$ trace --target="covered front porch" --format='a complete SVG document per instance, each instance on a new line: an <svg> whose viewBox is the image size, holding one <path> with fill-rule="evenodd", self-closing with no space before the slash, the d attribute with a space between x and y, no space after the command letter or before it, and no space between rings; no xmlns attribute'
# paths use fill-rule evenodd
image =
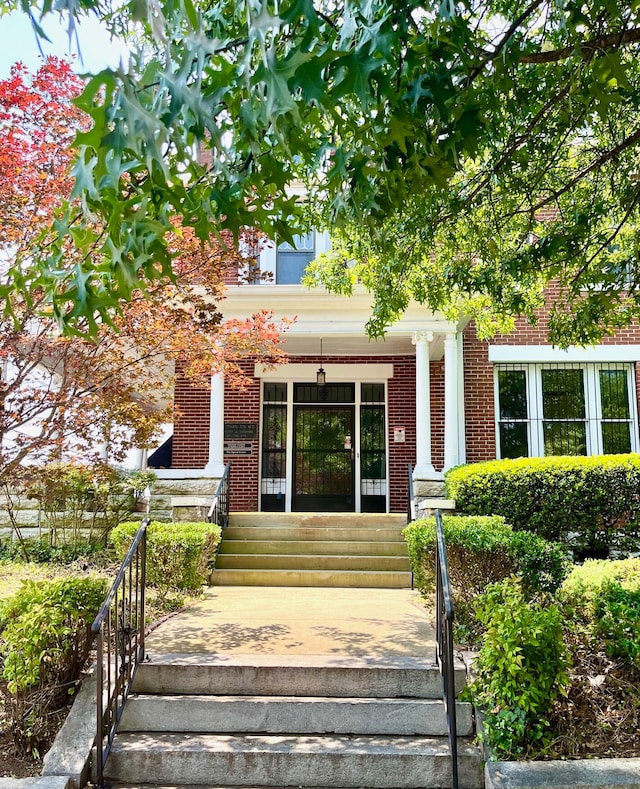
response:
<svg viewBox="0 0 640 789"><path fill-rule="evenodd" d="M369 339L365 330L371 307L370 296L362 289L348 299L321 291L310 292L298 285L261 287L232 286L224 303L225 318L236 318L264 308L266 294L274 317L295 319L282 338L282 346L289 356L289 363L272 368L246 360L244 368L251 384L243 391L234 390L220 375L213 375L207 396L189 386L175 393L181 416L175 423L171 467L156 469L161 483L168 480L175 491L181 477L187 482L185 496L195 492L195 479L210 480L211 494L227 462L232 461L231 509L235 511L283 511L406 512L407 500L407 467L414 466L415 493L419 496L444 496L443 471L464 461L464 418L461 326L413 304L382 339Z"/></svg>

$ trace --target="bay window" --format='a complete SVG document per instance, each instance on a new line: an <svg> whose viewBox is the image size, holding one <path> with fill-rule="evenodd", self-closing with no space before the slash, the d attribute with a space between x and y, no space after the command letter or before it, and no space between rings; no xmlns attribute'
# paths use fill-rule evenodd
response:
<svg viewBox="0 0 640 789"><path fill-rule="evenodd" d="M505 458L528 456L616 454L637 451L637 439L634 374L633 365L624 363L600 364L562 364L498 364L495 368L496 414L498 457Z"/></svg>

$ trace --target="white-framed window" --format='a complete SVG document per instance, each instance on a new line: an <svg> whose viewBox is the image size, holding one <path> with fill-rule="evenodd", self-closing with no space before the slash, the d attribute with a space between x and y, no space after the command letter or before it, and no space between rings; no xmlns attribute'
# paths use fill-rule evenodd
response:
<svg viewBox="0 0 640 789"><path fill-rule="evenodd" d="M580 364L576 363L541 363L537 364L496 364L495 369L496 437L498 458L511 458L527 456L616 454L638 451L637 420L634 366L627 363Z"/></svg>
<svg viewBox="0 0 640 789"><path fill-rule="evenodd" d="M315 233L312 231L302 235L295 235L293 239L294 245L285 242L278 244L276 252L276 284L299 284L307 266L316 255L315 248Z"/></svg>

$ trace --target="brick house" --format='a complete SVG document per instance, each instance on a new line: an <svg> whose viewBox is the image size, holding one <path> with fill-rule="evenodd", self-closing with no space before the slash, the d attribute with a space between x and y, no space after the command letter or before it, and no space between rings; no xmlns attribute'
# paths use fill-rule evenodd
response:
<svg viewBox="0 0 640 789"><path fill-rule="evenodd" d="M308 261L329 247L327 235L312 233L296 239L296 247L270 245L260 256L260 270L273 273L271 280L253 284L229 283L222 309L226 318L240 318L264 308L296 320L282 338L290 363L271 370L249 361L243 363L252 385L240 394L215 375L210 387L199 389L178 379L175 396L177 412L170 452L156 453L148 461L174 493L213 492L226 462L231 461L231 510L405 512L410 463L418 496L443 496L443 471L460 463L523 455L592 454L639 451L637 363L640 359L640 328L633 327L593 348L563 351L549 346L544 313L534 328L520 319L514 332L487 342L478 340L473 322L453 322L413 304L382 340L369 340L364 328L371 309L371 297L362 289L348 299L301 286L300 278Z"/></svg>

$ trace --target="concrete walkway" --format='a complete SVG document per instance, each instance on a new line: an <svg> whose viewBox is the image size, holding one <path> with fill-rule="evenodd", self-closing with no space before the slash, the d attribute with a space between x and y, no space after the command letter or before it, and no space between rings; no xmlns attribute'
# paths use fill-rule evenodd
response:
<svg viewBox="0 0 640 789"><path fill-rule="evenodd" d="M432 657L434 649L433 617L425 608L418 593L410 590L346 588L252 587L219 586L206 589L202 600L159 625L147 638L146 647L149 655L167 653L253 654L286 655L421 656Z"/></svg>

